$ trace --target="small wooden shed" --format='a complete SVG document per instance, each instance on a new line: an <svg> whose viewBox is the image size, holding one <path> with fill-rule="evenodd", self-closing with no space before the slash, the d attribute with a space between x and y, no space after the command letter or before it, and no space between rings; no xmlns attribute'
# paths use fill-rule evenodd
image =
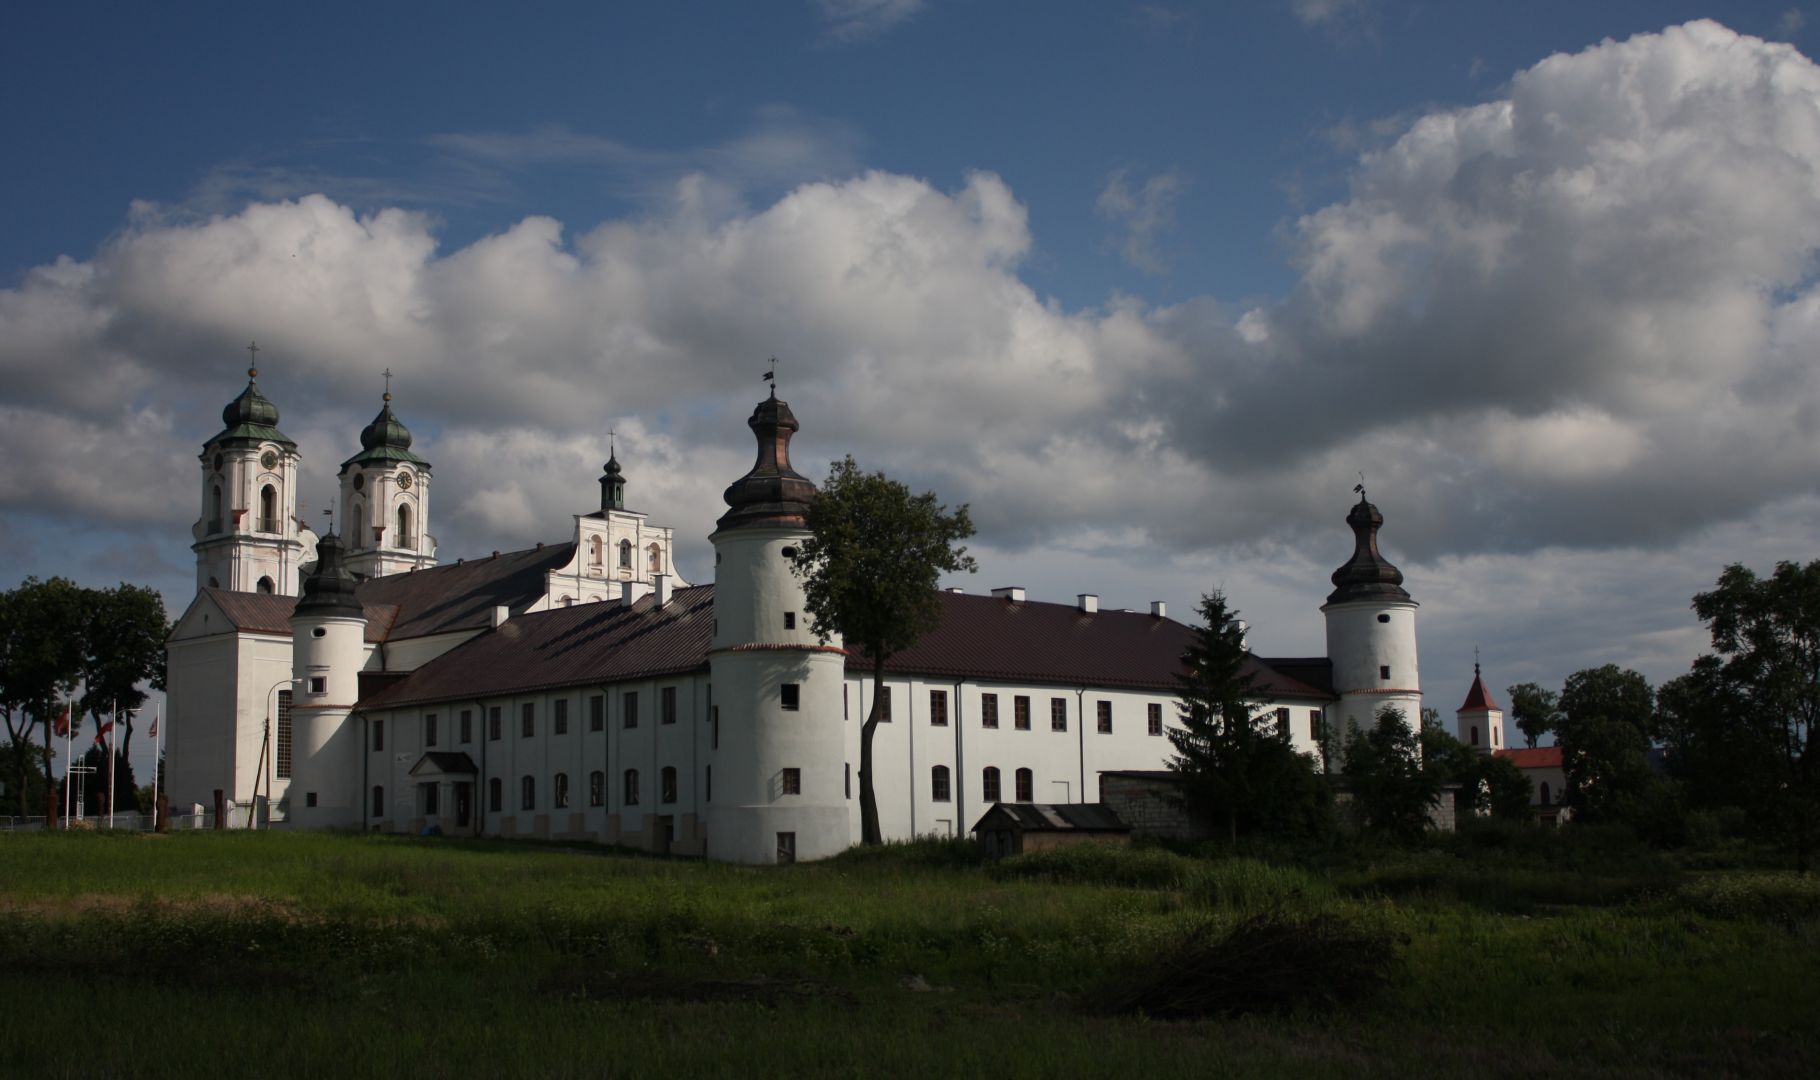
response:
<svg viewBox="0 0 1820 1080"><path fill-rule="evenodd" d="M972 829L986 856L996 858L1083 843L1129 845L1131 829L1103 804L993 804Z"/></svg>

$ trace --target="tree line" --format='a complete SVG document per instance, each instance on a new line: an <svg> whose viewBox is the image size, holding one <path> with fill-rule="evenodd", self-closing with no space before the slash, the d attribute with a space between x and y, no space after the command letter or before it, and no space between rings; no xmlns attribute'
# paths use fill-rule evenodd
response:
<svg viewBox="0 0 1820 1080"><path fill-rule="evenodd" d="M118 709L116 780L117 808L131 808L136 800L128 756L135 725L134 712L144 706L148 691L165 689L165 642L170 629L162 599L156 591L124 582L113 588L85 588L57 576L44 581L31 576L16 588L0 594L0 714L9 742L0 755L0 773L8 782L0 803L0 813L23 815L60 812L52 761L53 726L66 705L70 708L72 737L83 746L83 717L92 718L94 734ZM106 753L89 747L88 756L105 777Z"/></svg>
<svg viewBox="0 0 1820 1080"><path fill-rule="evenodd" d="M1820 759L1811 734L1820 715L1820 564L1819 560L1803 565L1784 561L1766 578L1738 564L1726 567L1713 589L1694 596L1691 606L1710 634L1711 652L1696 659L1688 673L1653 689L1643 675L1611 663L1573 673L1558 692L1527 682L1508 688L1512 717L1530 747L1551 733L1562 751L1566 804L1579 824L1621 824L1654 843L1673 844L1716 839L1723 834L1793 845L1804 870L1820 837ZM1191 806L1228 835L1317 833L1333 827L1335 781L1346 790L1365 829L1403 836L1419 834L1444 790L1457 784L1461 812L1520 819L1530 813L1531 783L1506 757L1477 754L1432 722L1411 723L1396 710L1385 710L1368 731L1324 732L1315 754L1298 753L1279 735L1247 677L1242 632L1223 595L1206 596L1180 690L1180 727L1171 732L1174 768L1186 776Z"/></svg>

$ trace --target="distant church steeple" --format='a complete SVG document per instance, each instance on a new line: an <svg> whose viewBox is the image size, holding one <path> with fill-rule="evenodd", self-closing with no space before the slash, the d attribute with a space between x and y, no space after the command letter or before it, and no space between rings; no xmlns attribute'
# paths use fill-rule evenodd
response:
<svg viewBox="0 0 1820 1080"><path fill-rule="evenodd" d="M387 368L381 410L360 433L361 451L343 462L339 473L341 510L338 516L347 539L346 565L358 578L371 578L435 566L435 540L429 531L429 496L432 477L430 464L411 450L413 435L393 411L389 387L392 374Z"/></svg>
<svg viewBox="0 0 1820 1080"><path fill-rule="evenodd" d="M625 480L616 456L616 440L610 431L610 454L608 462L604 466L604 473L600 479L601 491L601 508L603 510L625 510L624 492Z"/></svg>
<svg viewBox="0 0 1820 1080"><path fill-rule="evenodd" d="M204 444L200 456L202 468L202 515L192 528L198 587L296 596L297 571L305 549L296 515L296 484L301 460L296 443L278 429L279 409L260 392L257 367L250 361L246 388L222 410L223 429ZM255 342L246 348L255 359L259 348Z"/></svg>

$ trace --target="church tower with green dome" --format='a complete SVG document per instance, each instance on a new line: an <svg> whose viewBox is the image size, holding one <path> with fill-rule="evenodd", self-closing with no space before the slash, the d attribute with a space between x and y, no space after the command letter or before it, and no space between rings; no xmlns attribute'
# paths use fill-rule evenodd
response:
<svg viewBox="0 0 1820 1080"><path fill-rule="evenodd" d="M297 520L297 489L301 459L296 443L278 429L279 409L259 391L257 366L250 366L246 389L222 410L223 430L205 442L200 455L202 500L201 517L192 527L198 588L295 596L298 592L301 567L314 559L314 536ZM247 348L256 356L256 344Z"/></svg>
<svg viewBox="0 0 1820 1080"><path fill-rule="evenodd" d="M360 433L361 450L342 464L339 474L340 510L338 518L346 538L345 566L356 578L367 579L436 566L434 537L428 532L431 465L411 451L412 435L392 410L388 371L388 389L383 395L381 412Z"/></svg>

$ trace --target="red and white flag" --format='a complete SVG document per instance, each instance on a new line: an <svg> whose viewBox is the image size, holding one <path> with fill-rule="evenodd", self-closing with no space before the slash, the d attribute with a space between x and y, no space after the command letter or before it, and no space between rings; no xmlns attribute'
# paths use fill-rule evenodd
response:
<svg viewBox="0 0 1820 1080"><path fill-rule="evenodd" d="M148 731L148 737L156 738L158 733L159 717L159 711L155 710L154 719Z"/></svg>
<svg viewBox="0 0 1820 1080"><path fill-rule="evenodd" d="M60 737L68 737L70 730L71 710L66 703L54 721L54 733Z"/></svg>
<svg viewBox="0 0 1820 1080"><path fill-rule="evenodd" d="M114 727L114 721L111 719L101 725L94 740L94 744L96 748L105 750L107 745L106 738L112 731Z"/></svg>

